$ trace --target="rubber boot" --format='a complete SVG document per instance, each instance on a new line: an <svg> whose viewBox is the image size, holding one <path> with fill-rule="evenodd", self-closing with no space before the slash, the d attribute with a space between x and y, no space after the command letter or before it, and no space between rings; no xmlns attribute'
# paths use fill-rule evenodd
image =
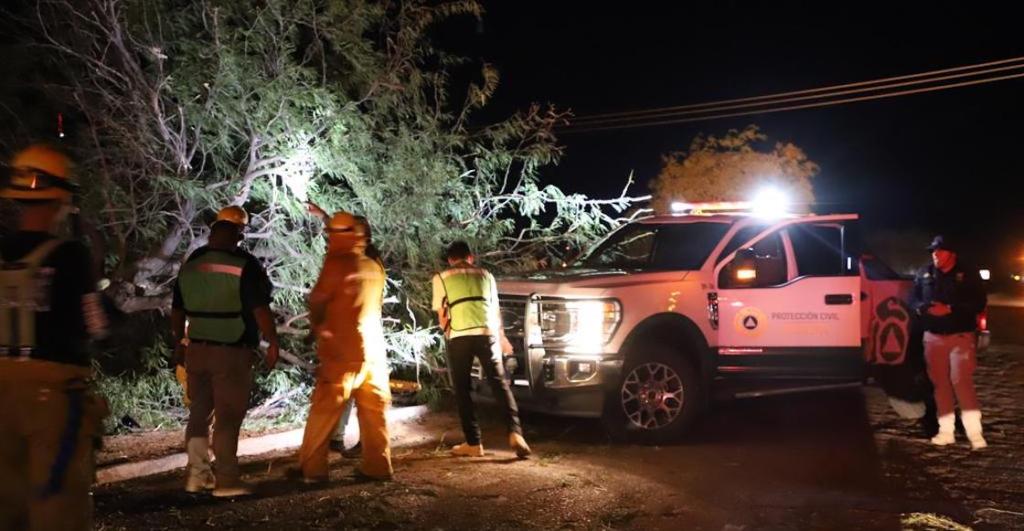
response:
<svg viewBox="0 0 1024 531"><path fill-rule="evenodd" d="M201 492L205 490L211 490L215 488L215 479L210 465L209 444L207 437L195 437L188 440L186 447L188 459L187 476L185 491L192 493Z"/></svg>
<svg viewBox="0 0 1024 531"><path fill-rule="evenodd" d="M938 432L935 436L931 438L931 444L938 446L944 446L952 444L955 442L955 434L954 430L955 426L955 417L954 413L938 416L938 423L939 427Z"/></svg>
<svg viewBox="0 0 1024 531"><path fill-rule="evenodd" d="M983 430L981 420L981 414L980 410L969 410L961 412L961 420L967 437L971 444L972 450L979 450L987 447L987 443L983 436Z"/></svg>

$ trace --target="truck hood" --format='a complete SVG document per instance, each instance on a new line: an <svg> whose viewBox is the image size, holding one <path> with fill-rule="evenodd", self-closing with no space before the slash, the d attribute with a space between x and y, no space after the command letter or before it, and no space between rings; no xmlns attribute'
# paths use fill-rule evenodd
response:
<svg viewBox="0 0 1024 531"><path fill-rule="evenodd" d="M539 295L567 295L574 294L599 296L601 291L624 285L634 286L648 282L663 282L668 279L681 280L686 276L686 272L645 272L641 273L617 269L570 268L546 270L516 275L503 276L498 278L500 293L526 295L535 293Z"/></svg>

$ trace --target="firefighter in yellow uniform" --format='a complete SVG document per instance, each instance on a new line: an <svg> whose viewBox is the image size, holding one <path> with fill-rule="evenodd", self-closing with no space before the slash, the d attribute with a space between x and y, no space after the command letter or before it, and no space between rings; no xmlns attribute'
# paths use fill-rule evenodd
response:
<svg viewBox="0 0 1024 531"><path fill-rule="evenodd" d="M381 312L385 279L385 273L380 263L365 256L366 236L362 226L352 214L341 212L331 217L326 228L329 239L327 254L321 274L309 297L311 327L318 343L317 350L319 365L299 458L302 475L307 482L328 480L328 444L348 400L355 399L362 445L362 461L358 472L369 479L389 480L393 473L385 412L391 400Z"/></svg>
<svg viewBox="0 0 1024 531"><path fill-rule="evenodd" d="M0 197L16 201L20 207L18 227L0 242L0 436L0 530L86 530L92 527L92 506L90 490L94 474L94 439L102 435L102 420L107 414L106 403L92 389L88 341L103 336L106 324L87 247L80 242L61 239L53 234L70 211L77 185L71 178L71 162L62 154L48 146L33 145L18 153L5 171Z"/></svg>

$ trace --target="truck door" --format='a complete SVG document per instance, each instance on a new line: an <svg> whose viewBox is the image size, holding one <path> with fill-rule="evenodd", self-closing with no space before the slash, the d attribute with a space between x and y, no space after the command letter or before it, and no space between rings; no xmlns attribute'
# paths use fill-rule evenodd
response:
<svg viewBox="0 0 1024 531"><path fill-rule="evenodd" d="M864 366L861 343L861 280L858 261L847 253L844 242L847 225L857 218L852 215L790 219L770 226L723 258L715 268L719 314L718 341L719 374L794 379L858 379L863 377Z"/></svg>

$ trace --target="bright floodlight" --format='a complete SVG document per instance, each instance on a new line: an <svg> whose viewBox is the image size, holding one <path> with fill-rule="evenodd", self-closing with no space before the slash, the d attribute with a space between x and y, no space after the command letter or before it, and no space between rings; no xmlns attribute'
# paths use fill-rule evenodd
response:
<svg viewBox="0 0 1024 531"><path fill-rule="evenodd" d="M789 198L781 191L773 187L761 189L754 199L752 211L755 215L763 217L779 217L783 216L787 213L789 205Z"/></svg>

